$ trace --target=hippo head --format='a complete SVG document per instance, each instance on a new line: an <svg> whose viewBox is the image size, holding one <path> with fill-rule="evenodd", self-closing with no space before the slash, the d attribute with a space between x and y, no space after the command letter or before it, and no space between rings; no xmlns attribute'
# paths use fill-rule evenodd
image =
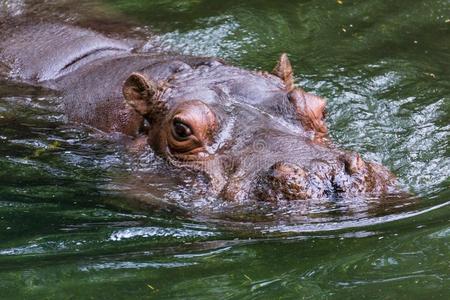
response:
<svg viewBox="0 0 450 300"><path fill-rule="evenodd" d="M123 93L127 104L144 117L148 124L148 142L153 149L173 165L202 172L210 179L211 191L228 200L240 200L250 197L269 201L332 197L339 195L378 194L389 192L395 185L394 176L380 165L363 161L358 154L337 149L327 138L327 129L324 122L325 100L294 86L292 68L287 57L284 53L272 73L248 71L213 60L194 65L177 61L177 68L170 77L162 82L152 77L151 72L132 73L123 85Z"/></svg>

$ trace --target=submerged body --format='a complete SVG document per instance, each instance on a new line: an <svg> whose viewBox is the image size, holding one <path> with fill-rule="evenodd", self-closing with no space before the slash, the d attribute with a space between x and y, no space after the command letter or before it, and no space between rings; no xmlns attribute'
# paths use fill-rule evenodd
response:
<svg viewBox="0 0 450 300"><path fill-rule="evenodd" d="M70 121L88 124L106 132L120 132L138 139L145 138L152 149L176 168L186 168L207 174L212 192L227 200L239 200L249 198L271 201L343 196L384 194L396 191L395 177L384 166L363 161L358 154L338 149L327 139L327 130L324 119L325 101L295 86L291 67L286 55L282 55L272 74L250 71L228 65L218 59L142 52L139 42L114 40L88 30L57 24L34 24L3 28L0 44L0 72L18 80L56 90L61 92L64 110Z"/></svg>

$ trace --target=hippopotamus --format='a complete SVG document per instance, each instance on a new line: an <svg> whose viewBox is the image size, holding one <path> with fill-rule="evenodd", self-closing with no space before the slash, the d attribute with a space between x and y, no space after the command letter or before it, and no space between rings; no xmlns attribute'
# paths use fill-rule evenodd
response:
<svg viewBox="0 0 450 300"><path fill-rule="evenodd" d="M287 55L282 53L272 72L253 71L234 66L214 57L199 57L144 50L142 41L111 38L91 30L63 24L40 23L36 24L24 24L2 28L0 43L0 70L10 79L57 91L61 97L62 107L69 121L89 125L107 133L118 132L131 137L136 144L143 141L175 170L182 168L203 174L208 181L210 193L226 201L241 201L250 198L265 201L319 199L340 197L384 195L398 191L395 175L382 165L364 161L358 153L337 148L329 138L326 123L326 101L294 84L293 69Z"/></svg>

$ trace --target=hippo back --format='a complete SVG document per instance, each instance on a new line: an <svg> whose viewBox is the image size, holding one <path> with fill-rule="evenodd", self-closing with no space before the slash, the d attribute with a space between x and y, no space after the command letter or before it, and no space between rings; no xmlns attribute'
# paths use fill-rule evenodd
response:
<svg viewBox="0 0 450 300"><path fill-rule="evenodd" d="M129 40L115 40L87 29L66 25L48 23L34 24L10 24L4 25L0 24L0 77L11 77L23 82L40 85L61 92L64 112L70 121L87 124L107 132L120 132L134 136L144 120L124 103L121 88L126 78L133 72L141 71L158 80L165 81L180 69L193 67L200 64L208 63L209 58L194 57L156 53L144 53L140 51L140 42Z"/></svg>
<svg viewBox="0 0 450 300"><path fill-rule="evenodd" d="M114 40L98 34L92 31L67 25L53 24L44 23L42 24L7 26L3 25L0 32L0 60L8 65L11 70L14 77L30 82L42 82L57 78L69 73L77 68L77 64L86 64L99 58L128 53L133 49L133 45L127 42Z"/></svg>

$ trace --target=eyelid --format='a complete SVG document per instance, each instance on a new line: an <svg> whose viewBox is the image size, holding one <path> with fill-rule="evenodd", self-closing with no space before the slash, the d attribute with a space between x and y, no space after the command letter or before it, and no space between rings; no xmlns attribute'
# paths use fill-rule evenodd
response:
<svg viewBox="0 0 450 300"><path fill-rule="evenodd" d="M177 124L175 123L180 123L185 126L188 127L192 134L193 135L195 135L195 133L192 126L187 122L188 121L184 119L177 116L175 117L174 117L172 121L172 125Z"/></svg>
<svg viewBox="0 0 450 300"><path fill-rule="evenodd" d="M190 125L186 123L188 123L187 120L186 120L183 118L179 116L175 116L174 118L173 116L172 122L175 123L177 122L182 123L186 125Z"/></svg>

